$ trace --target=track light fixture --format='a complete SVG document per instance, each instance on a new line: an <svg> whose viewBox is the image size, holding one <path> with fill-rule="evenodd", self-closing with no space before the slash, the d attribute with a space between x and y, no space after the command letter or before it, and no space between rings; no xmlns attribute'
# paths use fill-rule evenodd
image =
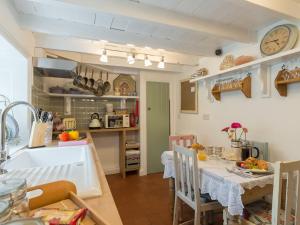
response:
<svg viewBox="0 0 300 225"><path fill-rule="evenodd" d="M135 62L135 54L129 53L127 59L128 64L134 64Z"/></svg>
<svg viewBox="0 0 300 225"><path fill-rule="evenodd" d="M149 58L147 54L145 57L144 63L144 67L145 65L147 67L152 65L152 63Z"/></svg>
<svg viewBox="0 0 300 225"><path fill-rule="evenodd" d="M163 69L165 68L165 64L164 57L162 57L160 62L158 64L158 68Z"/></svg>
<svg viewBox="0 0 300 225"><path fill-rule="evenodd" d="M107 54L106 49L104 49L100 57L100 61L106 63L108 62L108 58Z"/></svg>

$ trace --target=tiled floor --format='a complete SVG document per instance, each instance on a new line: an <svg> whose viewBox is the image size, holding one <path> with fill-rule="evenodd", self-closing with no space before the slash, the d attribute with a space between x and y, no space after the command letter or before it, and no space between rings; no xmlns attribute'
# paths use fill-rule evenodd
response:
<svg viewBox="0 0 300 225"><path fill-rule="evenodd" d="M168 179L162 179L162 174L159 173L141 177L135 174L129 175L126 179L122 179L119 175L113 175L107 176L107 179L116 203L118 209L124 225L172 225L172 219L170 213L169 204Z"/></svg>

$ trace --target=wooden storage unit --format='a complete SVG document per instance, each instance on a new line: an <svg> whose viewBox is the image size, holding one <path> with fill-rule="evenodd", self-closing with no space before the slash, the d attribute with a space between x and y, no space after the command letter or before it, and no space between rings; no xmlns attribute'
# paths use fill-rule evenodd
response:
<svg viewBox="0 0 300 225"><path fill-rule="evenodd" d="M127 142L126 145L126 150L125 155L126 159L125 160L126 164L125 166L126 172L131 171L138 171L140 168L140 144L136 142L132 143L133 142Z"/></svg>
<svg viewBox="0 0 300 225"><path fill-rule="evenodd" d="M279 93L280 95L281 96L286 97L287 95L287 88L288 84L300 82L300 77L288 79L289 80L284 80L282 76L280 75L278 75L275 80L275 87Z"/></svg>
<svg viewBox="0 0 300 225"><path fill-rule="evenodd" d="M247 76L247 77L240 81L232 81L232 87L228 87L224 88L219 85L221 84L216 84L212 89L212 94L215 98L216 100L221 101L221 94L222 92L226 92L238 90L242 91L242 92L247 98L251 98L251 76Z"/></svg>
<svg viewBox="0 0 300 225"><path fill-rule="evenodd" d="M120 138L119 142L120 148L119 158L120 172L122 177L125 178L126 176L126 172L128 171L132 171L132 169L130 170L126 170L126 146L127 136L128 132L139 131L139 128L137 127L133 127L135 128L123 128L120 132L119 138ZM133 170L137 170L140 168L136 168Z"/></svg>

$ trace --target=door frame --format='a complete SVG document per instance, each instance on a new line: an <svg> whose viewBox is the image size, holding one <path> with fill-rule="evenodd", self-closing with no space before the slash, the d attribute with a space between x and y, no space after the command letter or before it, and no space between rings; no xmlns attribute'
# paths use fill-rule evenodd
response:
<svg viewBox="0 0 300 225"><path fill-rule="evenodd" d="M140 135L141 157L141 161L140 176L147 175L147 107L146 96L147 98L146 86L147 82L164 82L169 84L170 111L170 134L175 134L176 125L175 121L176 117L176 106L177 108L176 99L176 82L177 78L176 73L161 72L149 71L143 71L140 75L140 131Z"/></svg>

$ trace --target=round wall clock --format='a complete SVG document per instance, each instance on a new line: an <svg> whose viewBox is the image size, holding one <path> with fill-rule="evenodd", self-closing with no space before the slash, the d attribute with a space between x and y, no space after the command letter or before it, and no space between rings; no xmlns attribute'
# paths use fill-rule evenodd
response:
<svg viewBox="0 0 300 225"><path fill-rule="evenodd" d="M298 39L298 36L299 32L297 26L290 24L284 24L282 25L276 26L266 33L261 42L260 47L261 53L266 56L269 56L280 52L283 51L292 49L295 45Z"/></svg>

